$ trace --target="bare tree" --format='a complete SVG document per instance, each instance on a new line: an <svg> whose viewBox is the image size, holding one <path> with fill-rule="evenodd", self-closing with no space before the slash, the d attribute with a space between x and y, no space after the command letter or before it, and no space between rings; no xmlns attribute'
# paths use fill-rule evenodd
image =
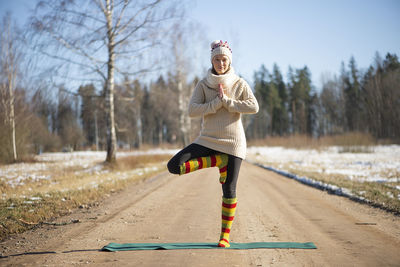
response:
<svg viewBox="0 0 400 267"><path fill-rule="evenodd" d="M343 91L341 87L340 80L337 76L329 77L324 76L322 83L322 90L319 95L320 105L318 114L320 121L319 123L320 133L322 135L342 134L344 131L344 123L345 103L343 95Z"/></svg>
<svg viewBox="0 0 400 267"><path fill-rule="evenodd" d="M107 156L106 161L111 162L116 160L117 141L116 136L114 112L114 86L116 78L131 77L154 70L155 62L144 62L149 50L161 44L160 34L166 33L166 28L170 25L169 21L177 16L177 4L161 0L145 1L121 0L92 0L88 1L58 0L46 0L38 3L32 23L40 38L35 46L43 53L59 63L55 69L60 76L65 75L80 81L98 81L99 76L104 93L107 127Z"/></svg>
<svg viewBox="0 0 400 267"><path fill-rule="evenodd" d="M13 160L15 161L18 159L16 141L15 100L15 96L14 92L17 86L17 77L19 74L22 57L22 50L19 44L18 33L19 35L17 26L12 23L11 18L11 14L7 13L3 19L0 30L0 71L1 75L0 90L3 107L5 114L5 118L10 130L9 137L11 140Z"/></svg>
<svg viewBox="0 0 400 267"><path fill-rule="evenodd" d="M173 49L173 55L175 63L175 77L178 96L179 122L179 126L182 138L183 145L186 146L189 144L190 140L189 136L190 122L186 113L188 101L187 93L186 95L183 88L186 87L187 66L189 62L185 59L183 51L185 51L186 46L184 40L184 30L177 24L174 28L173 43L172 41Z"/></svg>
<svg viewBox="0 0 400 267"><path fill-rule="evenodd" d="M400 100L400 64L398 60L397 55L388 53L385 59L381 61L379 54L377 53L374 66L371 65L364 77L363 88L363 96L365 108L369 119L365 122L369 127L371 133L378 138L389 138L398 141L400 132L400 110L399 106Z"/></svg>
<svg viewBox="0 0 400 267"><path fill-rule="evenodd" d="M172 52L171 55L172 67L171 72L174 80L172 84L174 90L177 91L178 97L179 125L180 138L184 146L190 145L190 137L191 121L187 113L190 96L194 88L193 85L188 83L188 78L189 74L195 72L193 64L197 64L194 51L196 43L201 43L200 39L203 37L199 29L199 25L195 25L190 23L180 23L175 24L173 27L173 32L171 35L171 48ZM189 47L192 49L187 49Z"/></svg>

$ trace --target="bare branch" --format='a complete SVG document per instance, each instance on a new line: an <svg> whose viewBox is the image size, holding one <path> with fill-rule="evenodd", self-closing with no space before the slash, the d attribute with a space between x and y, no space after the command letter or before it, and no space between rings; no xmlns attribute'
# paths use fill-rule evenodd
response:
<svg viewBox="0 0 400 267"><path fill-rule="evenodd" d="M85 58L89 59L92 63L97 64L103 64L105 63L94 58L89 55L81 48L76 46L69 42L64 38L53 33L54 32L49 31L49 34L55 39L62 45L66 48L70 50L75 53L85 57Z"/></svg>
<svg viewBox="0 0 400 267"><path fill-rule="evenodd" d="M84 83L88 82L99 83L103 84L104 82L99 79L89 78L80 78L74 77L72 78L69 76L57 74L57 75L54 76L57 77L62 78L64 79L77 81L82 82L86 82ZM53 83L55 84L54 81Z"/></svg>
<svg viewBox="0 0 400 267"><path fill-rule="evenodd" d="M125 37L116 42L115 41L115 46L117 46L121 44L125 41L133 34L140 29L149 22L146 20L144 20L144 21L132 30L132 31L125 35Z"/></svg>
<svg viewBox="0 0 400 267"><path fill-rule="evenodd" d="M128 54L135 55L139 53L143 53L145 50L153 48L156 46L161 44L162 43L158 41L153 43L152 44L146 45L140 48L134 50L130 50L118 51L117 50L116 55L121 55ZM144 39L140 40L143 41L144 41ZM132 57L134 57L133 55Z"/></svg>
<svg viewBox="0 0 400 267"><path fill-rule="evenodd" d="M115 36L117 36L121 34L127 27L129 27L132 22L135 21L138 16L143 12L148 9L157 5L160 1L161 0L158 0L154 2L149 4L150 5L145 5L145 6L138 10L138 12L129 19L123 26L119 27L115 27ZM149 14L147 14L146 18L147 18Z"/></svg>
<svg viewBox="0 0 400 267"><path fill-rule="evenodd" d="M124 15L125 11L128 6L130 2L131 1L125 0L123 0L124 4L124 5L121 10L119 17L118 16L117 21L115 25L115 29L118 29L120 25L120 23Z"/></svg>
<svg viewBox="0 0 400 267"><path fill-rule="evenodd" d="M97 28L97 30L90 27L89 28L87 24L80 22L82 21L77 21L75 17L70 19L73 19L71 20L66 19L69 18L66 16L64 17L57 17L57 21L58 20L61 22L79 27L84 29L88 31L89 32L97 32L98 30ZM92 17L84 13L83 18L88 18ZM104 25L105 22L100 22L101 24L99 25ZM101 26L100 29L105 27L103 26ZM73 20L74 19L76 20Z"/></svg>
<svg viewBox="0 0 400 267"><path fill-rule="evenodd" d="M89 65L79 62L75 61L69 58L56 55L52 54L47 53L49 52L43 51L42 52L43 54L51 58L59 60L73 64L79 66L87 68L93 68L91 67L93 66Z"/></svg>
<svg viewBox="0 0 400 267"><path fill-rule="evenodd" d="M134 76L140 74L149 73L162 70L162 67L154 68L144 68L138 71L134 72L125 71L121 71L118 67L115 67L115 70L119 73L125 76Z"/></svg>

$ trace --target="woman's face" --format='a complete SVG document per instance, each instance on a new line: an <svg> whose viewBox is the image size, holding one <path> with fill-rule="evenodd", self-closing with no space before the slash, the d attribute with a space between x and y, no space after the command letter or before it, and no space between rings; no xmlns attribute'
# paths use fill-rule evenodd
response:
<svg viewBox="0 0 400 267"><path fill-rule="evenodd" d="M215 57L214 55L212 62L214 69L217 73L219 75L226 73L228 71L230 63L228 57L224 55L216 55Z"/></svg>

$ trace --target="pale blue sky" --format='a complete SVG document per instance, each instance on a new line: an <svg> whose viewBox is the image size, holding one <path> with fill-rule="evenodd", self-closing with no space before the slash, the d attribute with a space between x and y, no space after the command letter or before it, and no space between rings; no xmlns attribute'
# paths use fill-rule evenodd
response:
<svg viewBox="0 0 400 267"><path fill-rule="evenodd" d="M209 64L209 43L216 39L228 40L233 50L233 64L237 72L244 76L248 81L252 83L253 74L263 63L270 71L274 62L278 64L285 77L289 66L300 68L307 65L311 71L313 83L318 89L320 85L320 78L322 73L338 74L342 60L347 64L350 57L354 56L360 69L366 68L372 63L376 50L383 56L388 52L400 55L400 0L304 0L300 1L290 0L251 0L247 1L233 0L198 0L188 2L189 7L187 16L199 23L204 33L204 40L201 44L200 53L205 53L202 61L198 63L205 67ZM27 15L27 10L34 1L26 0L0 0L0 9L2 14L9 9L22 25Z"/></svg>
<svg viewBox="0 0 400 267"><path fill-rule="evenodd" d="M383 56L388 52L395 53L400 57L400 0L303 0L299 1L287 0L252 0L248 1L230 0L217 1L207 0L198 0L196 5L190 10L190 15L204 25L208 40L221 39L229 41L233 50L233 61L236 70L251 81L254 72L263 64L271 71L274 61L278 64L285 77L289 66L300 68L307 65L311 71L314 84L319 88L321 74L329 72L331 75L339 73L341 61L344 61L347 67L349 57L354 56L359 67L366 68L372 63L376 50Z"/></svg>

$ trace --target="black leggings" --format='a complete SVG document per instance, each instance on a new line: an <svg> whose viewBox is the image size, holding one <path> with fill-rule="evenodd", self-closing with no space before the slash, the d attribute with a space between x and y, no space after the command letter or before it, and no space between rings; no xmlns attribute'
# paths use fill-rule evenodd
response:
<svg viewBox="0 0 400 267"><path fill-rule="evenodd" d="M167 165L169 172L175 174L180 174L180 165L187 161L195 158L208 156L217 154L221 154L221 152L196 144L191 144L179 152L172 158L170 160ZM228 158L227 175L226 182L222 186L223 196L226 198L236 198L236 187L237 181L242 159L228 154Z"/></svg>

